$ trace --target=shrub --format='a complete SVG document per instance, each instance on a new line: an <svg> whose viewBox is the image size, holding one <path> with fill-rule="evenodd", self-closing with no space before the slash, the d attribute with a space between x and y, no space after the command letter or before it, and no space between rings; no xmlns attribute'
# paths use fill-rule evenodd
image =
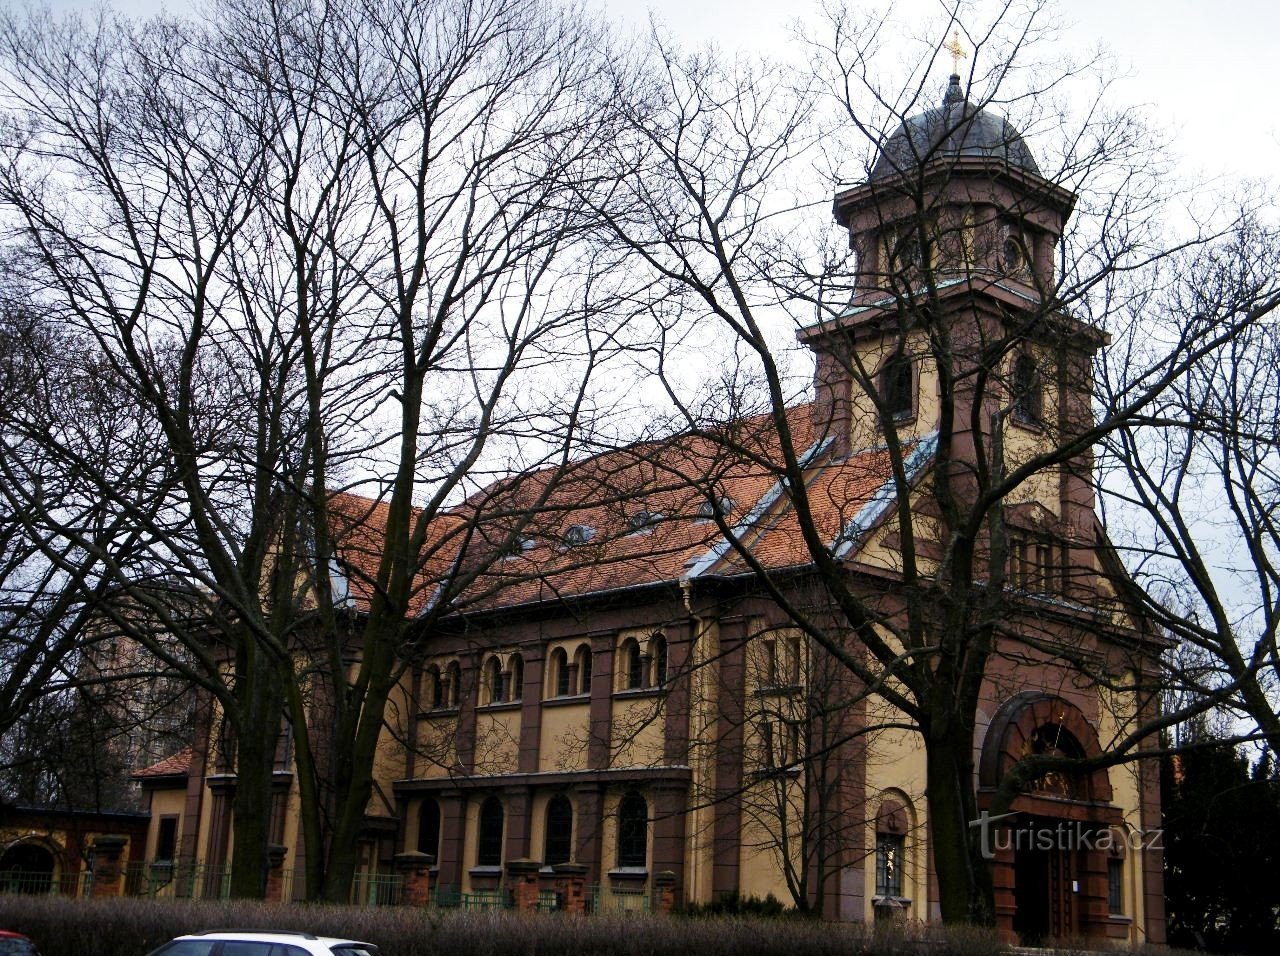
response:
<svg viewBox="0 0 1280 956"><path fill-rule="evenodd" d="M690 919L637 915L583 917L525 914L506 911L443 911L404 907L347 907L249 902L191 902L132 900L90 900L8 895L0 897L0 927L22 931L36 940L44 956L141 956L175 935L216 928L285 929L368 940L379 945L386 956L716 956L740 956L745 952L767 956L988 956L1003 950L991 932L967 927L953 928L915 923L865 925L824 923L807 919L765 919L740 915Z"/></svg>
<svg viewBox="0 0 1280 956"><path fill-rule="evenodd" d="M793 908L787 907L770 892L764 899L754 896L741 897L736 893L730 893L713 902L704 904L689 904L680 910L681 914L689 916L743 915L771 918L786 915L806 915Z"/></svg>

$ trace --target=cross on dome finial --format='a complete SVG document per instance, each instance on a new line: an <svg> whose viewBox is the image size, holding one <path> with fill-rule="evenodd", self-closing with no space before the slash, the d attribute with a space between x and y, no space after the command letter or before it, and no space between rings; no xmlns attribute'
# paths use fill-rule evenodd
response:
<svg viewBox="0 0 1280 956"><path fill-rule="evenodd" d="M943 48L949 52L953 60L953 75L959 75L960 61L968 58L968 54L961 42L960 28L956 26L949 41L943 45Z"/></svg>

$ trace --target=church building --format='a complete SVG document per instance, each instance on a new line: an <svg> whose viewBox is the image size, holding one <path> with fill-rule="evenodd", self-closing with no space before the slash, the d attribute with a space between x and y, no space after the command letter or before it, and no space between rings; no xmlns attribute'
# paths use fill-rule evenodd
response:
<svg viewBox="0 0 1280 956"><path fill-rule="evenodd" d="M942 415L967 422L1010 473L1090 415L1090 364L1105 335L1045 305L1054 290L1055 253L1076 197L1044 177L1023 138L1003 117L971 105L954 75L940 104L906 120L887 140L866 181L835 196L835 219L848 230L857 263L856 294L844 312L800 331L816 362L813 401L786 410L786 439L770 414L727 423L733 442L698 433L616 449L575 464L568 475L521 475L522 495L558 481L523 535L486 572L466 610L423 643L395 702L369 810L361 878L373 887L406 852L428 854L436 906L505 900L515 874L532 874L549 892L564 873L580 874L593 908L649 908L664 891L679 905L771 896L838 921L939 918L923 744L904 719L813 640L808 623L830 620L791 488L768 464L791 452L800 460L812 523L855 587L892 595L903 563L897 489L906 481L917 516L930 516ZM997 925L1004 937L1030 943L1071 936L1123 945L1165 941L1161 869L1158 773L1146 760L1040 777L1007 803L1009 816L987 818L1009 768L1026 754L1096 757L1150 704L1116 687L1139 686L1162 648L1124 601L1124 575L1096 515L1088 449L1030 476L1002 506L1007 538L1008 637L984 678L973 754L979 825L990 830ZM141 778L152 803L148 858L215 867L227 861L233 775L211 734ZM300 867L296 788L285 739L277 767L274 831L288 871ZM921 323L921 310L943 316L959 350L989 362L943 369ZM377 560L352 537L339 569L354 613L367 602L358 570ZM383 506L348 494L338 508L358 525L377 525ZM1077 661L1116 678L1110 691L1081 677ZM918 541L921 562L942 562L941 543ZM994 348L1015 322L1025 323L1013 346Z"/></svg>

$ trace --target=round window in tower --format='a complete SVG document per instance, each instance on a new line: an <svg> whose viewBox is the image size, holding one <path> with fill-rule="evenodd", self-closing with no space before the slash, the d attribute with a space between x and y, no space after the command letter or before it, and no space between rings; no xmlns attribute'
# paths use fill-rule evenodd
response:
<svg viewBox="0 0 1280 956"><path fill-rule="evenodd" d="M1018 238L1011 236L1005 239L1003 246L1003 266L1007 274L1019 274L1025 271L1026 265L1026 256L1024 246Z"/></svg>

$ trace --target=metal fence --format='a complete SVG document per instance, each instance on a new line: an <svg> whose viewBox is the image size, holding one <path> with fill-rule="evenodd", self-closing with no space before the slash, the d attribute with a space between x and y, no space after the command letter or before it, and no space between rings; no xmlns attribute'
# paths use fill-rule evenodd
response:
<svg viewBox="0 0 1280 956"><path fill-rule="evenodd" d="M134 862L124 868L122 893L130 897L183 900L223 900L229 897L231 867L175 862ZM92 894L93 872L58 874L10 869L0 872L0 893L86 897ZM441 909L456 908L472 911L486 911L513 908L513 899L506 889L480 890L464 893L457 884L437 884L432 887L429 905ZM588 912L602 914L643 913L652 912L652 896L646 889L625 890L597 883L587 886L586 900ZM352 885L350 903L363 906L399 906L404 900L404 879L400 874L376 873L357 873ZM537 906L539 912L556 912L561 906L556 891L544 889L539 892ZM282 900L293 900L293 871L286 869L282 874Z"/></svg>
<svg viewBox="0 0 1280 956"><path fill-rule="evenodd" d="M652 902L650 894L645 889L627 890L619 889L607 884L596 883L589 885L587 895L589 911L596 914L647 913L652 911Z"/></svg>
<svg viewBox="0 0 1280 956"><path fill-rule="evenodd" d="M503 909L511 907L507 895L503 890L485 890L461 894L461 905L463 909L471 911Z"/></svg>
<svg viewBox="0 0 1280 956"><path fill-rule="evenodd" d="M218 900L229 898L230 866L175 862L137 862L126 865L124 892L126 896L189 900L193 899Z"/></svg>
<svg viewBox="0 0 1280 956"><path fill-rule="evenodd" d="M354 905L379 906L400 905L403 893L403 878L399 874L373 873L357 873L351 886L350 902Z"/></svg>
<svg viewBox="0 0 1280 956"><path fill-rule="evenodd" d="M459 908L462 904L462 893L459 885L454 883L436 883L431 886L430 895L430 904L439 908Z"/></svg>
<svg viewBox="0 0 1280 956"><path fill-rule="evenodd" d="M15 869L0 870L0 893L8 893L30 895L50 895L72 897L90 895L92 882L92 873L88 871L55 875L48 871L27 871Z"/></svg>
<svg viewBox="0 0 1280 956"><path fill-rule="evenodd" d="M131 897L146 897L162 899L225 899L229 896L230 870L228 866L212 866L201 864L134 862L123 868L123 895ZM18 893L28 895L91 896L94 879L93 871L65 872L55 876L47 871L24 871L11 869L0 872L0 893Z"/></svg>

